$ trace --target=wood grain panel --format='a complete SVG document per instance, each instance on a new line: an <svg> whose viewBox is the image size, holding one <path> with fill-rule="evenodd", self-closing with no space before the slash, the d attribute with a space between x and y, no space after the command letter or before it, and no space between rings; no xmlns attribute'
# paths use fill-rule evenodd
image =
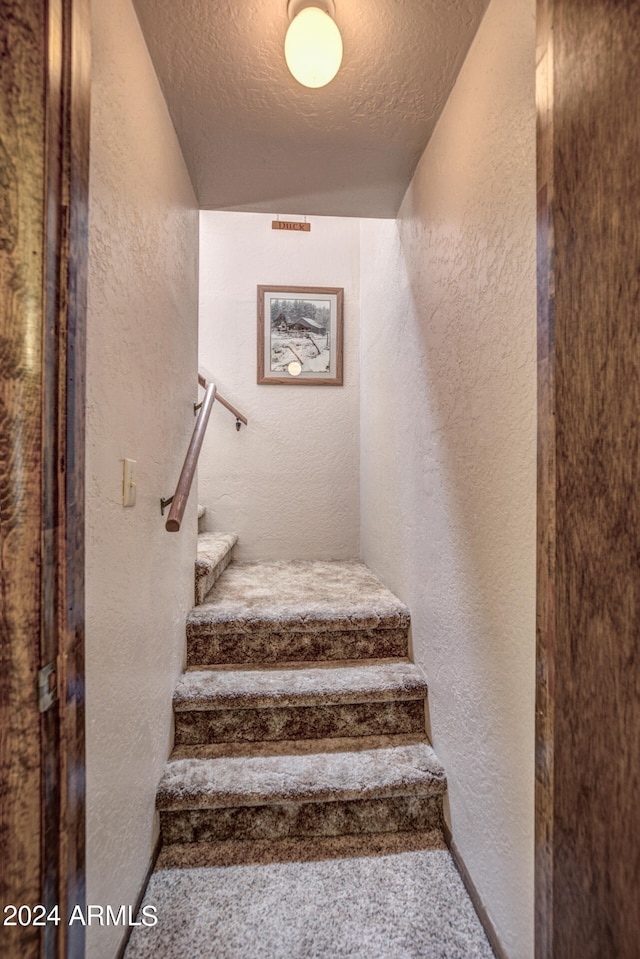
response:
<svg viewBox="0 0 640 959"><path fill-rule="evenodd" d="M4 0L2 8L2 70L0 74L0 140L3 214L0 241L0 558L2 665L0 674L2 746L1 836L2 904L60 906L60 925L2 927L1 955L21 957L83 956L83 941L67 939L66 908L83 902L84 893L83 566L84 341L87 231L88 105L88 5L86 0ZM55 665L59 703L40 715L37 694L37 669L48 662Z"/></svg>
<svg viewBox="0 0 640 959"><path fill-rule="evenodd" d="M43 506L41 395L43 309L41 296L43 267L44 213L42 200L45 171L45 65L46 19L42 3L4 2L2 10L2 70L0 74L0 139L3 209L0 245L0 513L1 600L0 621L2 656L0 674L2 757L2 787L0 803L2 877L0 883L2 903L35 904L41 900L41 857L40 792L41 788L40 721L36 697L37 672L40 665L39 639L41 623L40 572L42 565L41 528ZM31 959L40 956L40 929L3 926L1 954Z"/></svg>
<svg viewBox="0 0 640 959"><path fill-rule="evenodd" d="M84 682L85 606L84 600L85 520L86 310L88 266L90 103L90 0L65 0L65 56L68 72L64 115L67 119L65 176L63 181L68 213L63 282L65 294L60 305L65 319L64 392L64 422L59 437L60 447L64 449L64 460L59 460L59 487L64 490L64 519L59 540L60 565L65 570L58 601L65 614L59 637L61 652L61 687L64 691L61 733L61 787L60 858L67 912L76 904L85 905L85 735ZM65 930L64 954L69 959L84 959L84 926L77 924Z"/></svg>
<svg viewBox="0 0 640 959"><path fill-rule="evenodd" d="M640 939L640 817L637 806L640 783L640 500L638 493L640 437L640 110L637 89L640 58L640 6L639 2L542 0L538 17L539 222L539 457L536 930L538 959L637 959Z"/></svg>
<svg viewBox="0 0 640 959"><path fill-rule="evenodd" d="M535 905L536 959L552 959L553 901L553 781L554 765L553 757L554 713L553 683L555 628L554 608L555 590L555 421L553 259L553 225L551 213L553 193L553 131L552 118L553 40L549 0L539 0L537 22L536 89L537 130L537 304L538 326L537 349L538 400L537 455L537 561L536 754L536 788Z"/></svg>

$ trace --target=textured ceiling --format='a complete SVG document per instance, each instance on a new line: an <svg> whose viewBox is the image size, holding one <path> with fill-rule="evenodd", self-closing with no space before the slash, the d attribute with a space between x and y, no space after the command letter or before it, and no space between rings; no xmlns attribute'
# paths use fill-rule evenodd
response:
<svg viewBox="0 0 640 959"><path fill-rule="evenodd" d="M282 52L287 25L286 0L133 0L161 82L201 208L294 214L394 217L452 86L489 0L336 0L336 18L344 43L343 64L336 78L326 87L312 91L299 85L288 72Z"/></svg>

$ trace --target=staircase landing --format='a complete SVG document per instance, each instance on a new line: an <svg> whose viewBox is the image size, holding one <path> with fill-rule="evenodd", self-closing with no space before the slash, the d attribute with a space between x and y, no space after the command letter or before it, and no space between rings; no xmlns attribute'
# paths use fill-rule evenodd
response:
<svg viewBox="0 0 640 959"><path fill-rule="evenodd" d="M407 607L397 599L361 561L273 561L269 562L235 562L205 601L207 615L221 622L232 620L248 622L258 617L262 620L303 626L306 621L337 623L341 621L357 623L360 627L384 624L390 627L408 626L410 617Z"/></svg>

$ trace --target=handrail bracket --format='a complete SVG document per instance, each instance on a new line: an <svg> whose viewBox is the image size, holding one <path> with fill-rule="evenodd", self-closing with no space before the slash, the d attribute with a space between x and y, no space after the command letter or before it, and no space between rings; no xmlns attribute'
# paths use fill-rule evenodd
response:
<svg viewBox="0 0 640 959"><path fill-rule="evenodd" d="M161 505L161 515L164 516L165 510L170 506L173 501L174 497L172 496L168 498L162 497L160 501Z"/></svg>

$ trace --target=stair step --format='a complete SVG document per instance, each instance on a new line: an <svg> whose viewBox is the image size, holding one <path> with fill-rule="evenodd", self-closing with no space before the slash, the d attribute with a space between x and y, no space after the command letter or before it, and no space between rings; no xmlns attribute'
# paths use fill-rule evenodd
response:
<svg viewBox="0 0 640 959"><path fill-rule="evenodd" d="M269 563L234 563L225 570L206 602L191 611L187 619L187 661L189 666L212 664L269 664L314 660L373 659L390 657L407 658L410 612L375 576L364 564L357 562L276 561Z"/></svg>
<svg viewBox="0 0 640 959"><path fill-rule="evenodd" d="M427 692L427 683L420 668L408 661L358 666L328 666L296 669L232 670L194 670L183 673L174 693L174 707L175 711L192 710L218 710L231 708L270 707L286 705L317 705L320 698L323 705L407 699L423 699Z"/></svg>
<svg viewBox="0 0 640 959"><path fill-rule="evenodd" d="M232 551L238 540L238 536L234 534L214 533L198 533L197 556L195 570L195 601L196 605L203 603L208 593L227 567L232 558Z"/></svg>
<svg viewBox="0 0 640 959"><path fill-rule="evenodd" d="M164 843L265 839L427 830L442 827L442 799L446 786L444 771L427 743L359 751L264 757L169 760L158 790L157 803Z"/></svg>
<svg viewBox="0 0 640 959"><path fill-rule="evenodd" d="M352 752L406 745L422 744L426 741L424 728L418 733L374 736L340 737L306 740L286 740L255 742L240 742L211 744L175 745L170 758L173 760L195 758L205 759L243 757L305 755L316 753Z"/></svg>
<svg viewBox="0 0 640 959"><path fill-rule="evenodd" d="M377 665L253 671L195 671L184 673L174 693L175 741L177 745L242 741L263 741L416 733L424 730L424 701L427 691L426 682L419 668L407 661Z"/></svg>

